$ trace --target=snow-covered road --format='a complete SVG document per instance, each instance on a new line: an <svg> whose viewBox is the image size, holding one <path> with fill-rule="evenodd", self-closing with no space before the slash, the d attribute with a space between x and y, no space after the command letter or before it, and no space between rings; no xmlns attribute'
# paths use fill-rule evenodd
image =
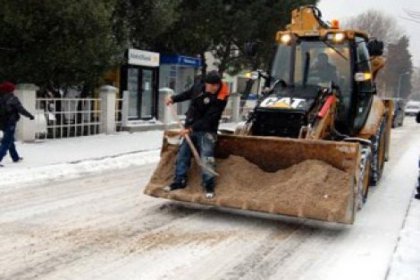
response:
<svg viewBox="0 0 420 280"><path fill-rule="evenodd" d="M408 212L417 174L417 161L420 142L420 126L408 121L404 127L393 130L391 158L387 165L381 184L370 192L367 204L357 215L355 224L351 226L336 225L297 219L260 215L207 208L192 208L179 204L144 196L142 190L152 173L156 163L123 169L98 175L41 185L4 186L0 190L0 279L206 279L386 279L410 279L419 275L416 269L405 275L399 263L400 258L394 256L400 241L400 232ZM419 222L415 226L420 231Z"/></svg>

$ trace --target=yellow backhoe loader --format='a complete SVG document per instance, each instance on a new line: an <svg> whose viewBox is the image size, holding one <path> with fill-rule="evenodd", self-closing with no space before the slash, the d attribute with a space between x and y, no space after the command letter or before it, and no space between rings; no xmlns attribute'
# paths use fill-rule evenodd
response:
<svg viewBox="0 0 420 280"><path fill-rule="evenodd" d="M173 180L179 138L177 131L165 131L160 162L144 192L149 195L179 201L307 218L325 221L350 224L354 222L356 212L366 200L370 186L378 184L388 153L392 120L392 102L381 100L377 93L374 81L377 73L384 66L383 43L369 38L367 34L361 31L340 29L337 20L329 24L322 21L320 12L315 6L305 6L293 11L291 23L287 29L276 34L277 49L269 72L261 75L266 78L266 86L248 120L238 127L233 135L219 135L216 150L218 180L215 199L205 199L200 186L200 168L194 164L189 173L188 188L167 193L162 189ZM255 50L254 45L248 45L247 52L251 56Z"/></svg>

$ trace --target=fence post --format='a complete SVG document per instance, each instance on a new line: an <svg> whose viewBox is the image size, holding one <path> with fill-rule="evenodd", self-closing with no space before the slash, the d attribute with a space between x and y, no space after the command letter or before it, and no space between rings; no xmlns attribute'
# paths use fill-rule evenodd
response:
<svg viewBox="0 0 420 280"><path fill-rule="evenodd" d="M100 88L101 108L101 133L112 134L116 133L116 97L118 88L111 86L107 85Z"/></svg>
<svg viewBox="0 0 420 280"><path fill-rule="evenodd" d="M232 106L232 122L237 122L241 121L240 114L240 99L241 95L238 93L232 93L230 97L231 98Z"/></svg>
<svg viewBox="0 0 420 280"><path fill-rule="evenodd" d="M168 96L174 95L174 91L170 88L163 88L159 89L159 110L158 117L159 115L159 120L164 124L165 128L168 128L171 124L175 122L174 117L173 117L169 107L165 105L165 101ZM173 106L177 106L176 102Z"/></svg>
<svg viewBox="0 0 420 280"><path fill-rule="evenodd" d="M39 88L33 84L18 84L15 93L21 102L25 109L35 116L36 114L36 92ZM16 136L19 141L28 142L34 142L36 138L36 126L34 122L23 116L17 125L17 129Z"/></svg>

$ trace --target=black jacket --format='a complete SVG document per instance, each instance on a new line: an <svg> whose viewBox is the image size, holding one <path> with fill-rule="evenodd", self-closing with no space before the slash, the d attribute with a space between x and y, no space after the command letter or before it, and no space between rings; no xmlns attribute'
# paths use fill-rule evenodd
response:
<svg viewBox="0 0 420 280"><path fill-rule="evenodd" d="M227 103L229 92L226 84L222 83L218 92L214 94L206 93L204 83L201 82L196 84L188 90L178 95L172 96L172 100L175 102L180 102L188 100L192 100L186 114L185 128L191 128L194 133L194 131L201 132L217 132L220 119Z"/></svg>
<svg viewBox="0 0 420 280"><path fill-rule="evenodd" d="M8 124L15 124L19 121L20 117L20 115L24 115L25 116L32 119L35 117L25 109L22 105L19 99L12 93L0 93L0 106L4 106L5 114L4 116L0 117L0 127L5 125Z"/></svg>

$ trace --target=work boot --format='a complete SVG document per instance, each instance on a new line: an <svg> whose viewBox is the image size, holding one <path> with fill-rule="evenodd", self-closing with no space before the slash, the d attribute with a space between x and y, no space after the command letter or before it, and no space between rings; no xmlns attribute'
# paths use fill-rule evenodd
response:
<svg viewBox="0 0 420 280"><path fill-rule="evenodd" d="M214 198L215 196L215 192L213 191L206 191L205 196L208 200L209 198L209 200Z"/></svg>
<svg viewBox="0 0 420 280"><path fill-rule="evenodd" d="M214 185L210 184L205 186L204 185L205 197L208 199L213 199L215 196L215 189Z"/></svg>
<svg viewBox="0 0 420 280"><path fill-rule="evenodd" d="M169 186L164 187L164 191L168 192L173 191L178 189L182 189L186 187L186 180L184 179L180 180L176 180L172 182Z"/></svg>

